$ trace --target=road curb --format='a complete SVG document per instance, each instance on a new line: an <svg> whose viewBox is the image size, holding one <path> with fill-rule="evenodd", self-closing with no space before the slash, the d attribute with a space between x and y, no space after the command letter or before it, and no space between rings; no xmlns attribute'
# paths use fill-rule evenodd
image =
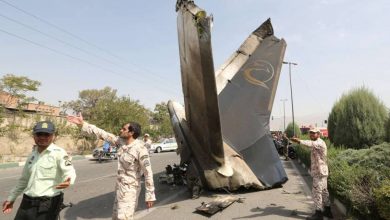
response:
<svg viewBox="0 0 390 220"><path fill-rule="evenodd" d="M8 168L17 167L19 166L19 163L17 162L14 162L10 163L1 163L0 165L0 169L4 169Z"/></svg>
<svg viewBox="0 0 390 220"><path fill-rule="evenodd" d="M18 167L23 166L25 165L25 161L21 161L23 162L16 162L4 163L0 163L0 169L4 169ZM87 159L93 158L92 155L74 155L73 157L72 155L72 160L76 160Z"/></svg>
<svg viewBox="0 0 390 220"><path fill-rule="evenodd" d="M72 160L78 160L85 159L85 155L74 155L73 157L72 155Z"/></svg>

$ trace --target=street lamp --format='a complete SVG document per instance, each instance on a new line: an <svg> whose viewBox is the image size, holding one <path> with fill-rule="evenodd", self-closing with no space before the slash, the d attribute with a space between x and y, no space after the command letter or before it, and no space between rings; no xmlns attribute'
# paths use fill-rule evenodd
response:
<svg viewBox="0 0 390 220"><path fill-rule="evenodd" d="M299 65L296 63L283 61L283 64L288 64L289 66L289 74L290 86L291 98L292 112L293 128L293 136L295 136L295 125L294 114L293 97L292 87L291 74L291 65Z"/></svg>
<svg viewBox="0 0 390 220"><path fill-rule="evenodd" d="M283 126L284 124L284 128L283 132L285 132L286 128L285 123L285 102L289 100L287 99L281 99L280 101L284 102L283 103L283 107L284 117L283 115L284 120L283 123L284 121Z"/></svg>

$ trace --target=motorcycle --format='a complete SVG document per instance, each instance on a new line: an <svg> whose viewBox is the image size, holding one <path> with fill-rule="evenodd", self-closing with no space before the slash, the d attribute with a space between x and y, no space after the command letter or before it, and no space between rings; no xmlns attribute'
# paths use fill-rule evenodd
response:
<svg viewBox="0 0 390 220"><path fill-rule="evenodd" d="M105 151L102 149L98 149L94 151L93 157L97 159L97 161L101 163L102 161L109 160L116 160L118 157L117 153L117 149L116 147L112 147L110 150L106 151Z"/></svg>

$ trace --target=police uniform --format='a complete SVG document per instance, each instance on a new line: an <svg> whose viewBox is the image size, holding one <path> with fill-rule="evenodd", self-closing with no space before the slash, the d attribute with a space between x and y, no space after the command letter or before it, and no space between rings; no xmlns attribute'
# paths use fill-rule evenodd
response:
<svg viewBox="0 0 390 220"><path fill-rule="evenodd" d="M330 206L329 193L327 187L328 168L327 163L327 147L325 143L322 139L318 138L318 139L314 141L310 140L301 140L300 143L307 146L311 148L311 175L313 178L312 194L316 210L322 210L326 206Z"/></svg>
<svg viewBox="0 0 390 220"><path fill-rule="evenodd" d="M62 203L62 189L57 189L54 187L63 182L70 177L72 185L75 181L76 175L75 171L71 162L71 159L63 149L52 143L48 148L40 153L38 151L38 146L34 146L33 152L28 157L23 169L21 177L7 199L9 201L14 201L22 193L24 193L21 205L16 215L15 219L47 219L49 220L56 219L59 212L59 207Z"/></svg>
<svg viewBox="0 0 390 220"><path fill-rule="evenodd" d="M127 145L120 138L93 125L84 122L83 125L82 130L90 134L95 134L95 135L118 145L118 169L116 185L116 196L114 204L112 220L124 220L133 219L135 210L138 204L138 199L141 188L141 175L143 172L145 179L145 201L156 201L154 189L153 175L148 150L145 146L144 142L140 140L134 140L131 144Z"/></svg>

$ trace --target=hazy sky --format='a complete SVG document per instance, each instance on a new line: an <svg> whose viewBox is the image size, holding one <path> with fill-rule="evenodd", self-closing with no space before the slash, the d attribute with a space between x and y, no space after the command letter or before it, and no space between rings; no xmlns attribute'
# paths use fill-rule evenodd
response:
<svg viewBox="0 0 390 220"><path fill-rule="evenodd" d="M107 86L117 89L119 95L128 95L152 110L155 103L172 99L181 101L182 97L176 24L175 0L133 1L69 0L65 1L53 0L0 0L0 76L9 73L27 76L42 83L39 92L34 93L35 98L57 106L58 101L67 101L77 99L79 90L90 89L100 89ZM197 0L196 4L214 16L212 39L214 62L216 69L235 51L250 33L270 16L276 36L285 39L288 43L285 60L299 63L292 70L295 114L299 123L317 123L326 118L333 104L344 92L363 85L369 88L389 107L390 103L389 69L390 33L390 1L322 0L284 0ZM286 116L291 116L290 92L287 66L283 66L273 110L274 119L272 123L280 125L283 109L280 99L287 98L286 107ZM51 25L66 31L61 31Z"/></svg>

